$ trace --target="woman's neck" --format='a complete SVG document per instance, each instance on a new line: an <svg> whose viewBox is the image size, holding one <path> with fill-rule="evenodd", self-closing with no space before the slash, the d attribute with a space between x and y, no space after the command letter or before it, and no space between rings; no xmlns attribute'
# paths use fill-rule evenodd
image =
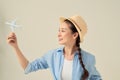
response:
<svg viewBox="0 0 120 80"><path fill-rule="evenodd" d="M75 50L76 52L78 48L75 46L65 46L64 49L64 57L68 60L72 60L74 57Z"/></svg>

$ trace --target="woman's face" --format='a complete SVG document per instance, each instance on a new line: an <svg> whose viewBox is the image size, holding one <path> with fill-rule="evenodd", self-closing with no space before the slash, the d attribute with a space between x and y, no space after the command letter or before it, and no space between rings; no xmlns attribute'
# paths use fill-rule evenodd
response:
<svg viewBox="0 0 120 80"><path fill-rule="evenodd" d="M59 30L58 35L59 44L64 45L68 45L73 43L74 41L75 43L76 38L75 40L74 35L72 32L70 28L70 25L64 22L60 25L60 26Z"/></svg>

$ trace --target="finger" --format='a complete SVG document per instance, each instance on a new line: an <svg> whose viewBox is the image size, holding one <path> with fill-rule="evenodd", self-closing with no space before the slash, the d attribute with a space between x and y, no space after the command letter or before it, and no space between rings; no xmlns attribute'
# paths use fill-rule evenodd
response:
<svg viewBox="0 0 120 80"><path fill-rule="evenodd" d="M16 38L16 36L8 36L8 38Z"/></svg>
<svg viewBox="0 0 120 80"><path fill-rule="evenodd" d="M14 37L8 37L8 39L17 39Z"/></svg>
<svg viewBox="0 0 120 80"><path fill-rule="evenodd" d="M12 40L16 41L15 40L14 38L9 38L8 41Z"/></svg>
<svg viewBox="0 0 120 80"><path fill-rule="evenodd" d="M8 35L11 36L16 36L15 33L12 32Z"/></svg>
<svg viewBox="0 0 120 80"><path fill-rule="evenodd" d="M8 36L17 36L13 33L12 33Z"/></svg>
<svg viewBox="0 0 120 80"><path fill-rule="evenodd" d="M9 38L8 43L15 42L15 40L14 39L10 39Z"/></svg>

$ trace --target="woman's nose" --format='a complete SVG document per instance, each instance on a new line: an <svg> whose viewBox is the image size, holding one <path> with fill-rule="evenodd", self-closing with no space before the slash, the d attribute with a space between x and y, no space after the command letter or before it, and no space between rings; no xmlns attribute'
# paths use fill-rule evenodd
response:
<svg viewBox="0 0 120 80"><path fill-rule="evenodd" d="M59 33L58 31L58 37L62 36L61 35L60 31Z"/></svg>

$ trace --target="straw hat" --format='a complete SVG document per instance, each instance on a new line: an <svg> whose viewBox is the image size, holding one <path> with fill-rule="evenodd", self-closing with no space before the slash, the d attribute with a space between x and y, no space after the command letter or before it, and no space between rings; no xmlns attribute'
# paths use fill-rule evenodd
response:
<svg viewBox="0 0 120 80"><path fill-rule="evenodd" d="M69 18L61 17L60 16L60 21L61 23L65 21L64 20L68 19L68 20L72 22L76 28L78 32L80 37L80 41L83 42L85 34L87 33L87 24L86 23L81 16L76 15Z"/></svg>

